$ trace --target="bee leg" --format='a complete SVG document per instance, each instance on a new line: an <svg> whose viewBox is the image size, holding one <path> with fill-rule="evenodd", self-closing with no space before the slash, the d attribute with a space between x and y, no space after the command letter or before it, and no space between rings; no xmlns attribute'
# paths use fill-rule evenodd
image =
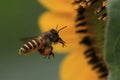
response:
<svg viewBox="0 0 120 80"><path fill-rule="evenodd" d="M45 47L38 49L39 54L43 55L44 51L45 51Z"/></svg>
<svg viewBox="0 0 120 80"><path fill-rule="evenodd" d="M44 59L48 58L46 59L50 59L50 55L46 55L45 54Z"/></svg>
<svg viewBox="0 0 120 80"><path fill-rule="evenodd" d="M53 52L52 52L49 54L53 56L54 59L55 56Z"/></svg>
<svg viewBox="0 0 120 80"><path fill-rule="evenodd" d="M61 43L64 48L66 42L64 41L60 38L59 39L59 43Z"/></svg>
<svg viewBox="0 0 120 80"><path fill-rule="evenodd" d="M53 48L53 47L51 46L50 48L52 52Z"/></svg>
<svg viewBox="0 0 120 80"><path fill-rule="evenodd" d="M40 49L38 49L39 54L43 55L44 57L45 60L49 55L44 54L46 53L45 50L46 52L46 48L44 47Z"/></svg>
<svg viewBox="0 0 120 80"><path fill-rule="evenodd" d="M48 58L46 57L48 56L44 56L44 59Z"/></svg>
<svg viewBox="0 0 120 80"><path fill-rule="evenodd" d="M50 56L55 54L52 53L53 47L50 45L48 45L45 50L46 56L49 60L50 58Z"/></svg>
<svg viewBox="0 0 120 80"><path fill-rule="evenodd" d="M53 50L53 48L50 44L49 46L50 50L50 54L48 56L48 60L52 54L53 58L54 57L54 53L52 52Z"/></svg>
<svg viewBox="0 0 120 80"><path fill-rule="evenodd" d="M51 55L54 57L54 53L50 52L51 53L47 56L48 58L49 60Z"/></svg>
<svg viewBox="0 0 120 80"><path fill-rule="evenodd" d="M50 56L46 56L48 57L49 60L50 58Z"/></svg>

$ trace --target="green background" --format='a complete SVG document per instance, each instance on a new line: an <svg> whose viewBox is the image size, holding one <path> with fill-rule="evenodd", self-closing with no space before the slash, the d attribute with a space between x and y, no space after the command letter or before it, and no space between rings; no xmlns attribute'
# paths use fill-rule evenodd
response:
<svg viewBox="0 0 120 80"><path fill-rule="evenodd" d="M59 67L63 57L65 56L63 55L56 54L55 57L48 60L49 59L44 59L43 56L41 56L35 52L33 54L24 56L25 55L19 55L18 52L19 48L24 44L20 41L20 37L21 38L32 36L35 36L40 34L40 31L38 27L38 17L46 10L36 1L38 0L1 0L0 3L0 80L58 80L59 78L59 73L58 75L59 69Z"/></svg>
<svg viewBox="0 0 120 80"><path fill-rule="evenodd" d="M46 10L36 1L38 0L1 0L0 3L0 80L57 80L59 79L59 75L58 73L60 64L65 55L62 55L56 54L56 57L49 60L43 58L43 56L41 56L35 52L33 54L24 56L25 55L18 55L18 51L20 47L21 47L23 43L20 41L20 37L21 38L32 36L35 36L40 34L40 31L38 27L38 17ZM119 74L120 76L120 54L119 56L120 50L120 17L119 19L120 13L120 1L118 0L108 0L108 10L109 16L108 14L109 19L106 30L106 45L105 52L106 52L105 56L106 60L109 64L110 72L109 80L118 80L120 79Z"/></svg>
<svg viewBox="0 0 120 80"><path fill-rule="evenodd" d="M107 61L110 74L109 75L109 80L120 80L120 0L108 0L108 11L109 15L108 13L109 20L107 25L106 32L107 35L105 36L106 38L106 43L105 54L106 52L105 56L106 60Z"/></svg>

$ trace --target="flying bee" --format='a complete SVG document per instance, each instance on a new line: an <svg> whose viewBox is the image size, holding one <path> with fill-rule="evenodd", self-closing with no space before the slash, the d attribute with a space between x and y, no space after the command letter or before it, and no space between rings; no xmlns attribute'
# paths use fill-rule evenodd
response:
<svg viewBox="0 0 120 80"><path fill-rule="evenodd" d="M65 26L61 28L58 30L57 31L58 26L57 25L56 29L52 29L49 31L45 32L39 36L35 38L34 38L26 43L19 49L19 53L22 54L26 54L35 50L36 50L42 55L49 58L51 55L54 57L54 53L52 52L53 50L52 44L55 43L53 44L60 43L61 43L64 48L65 44L65 40L64 42L60 36L59 38L59 32L68 26ZM25 38L28 39L30 38Z"/></svg>

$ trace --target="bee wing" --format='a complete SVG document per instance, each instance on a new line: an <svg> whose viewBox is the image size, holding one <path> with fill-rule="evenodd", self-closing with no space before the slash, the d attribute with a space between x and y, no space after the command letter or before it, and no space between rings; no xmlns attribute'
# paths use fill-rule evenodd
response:
<svg viewBox="0 0 120 80"><path fill-rule="evenodd" d="M31 41L31 40L36 38L38 36L31 36L33 37L29 37L21 38L20 41L25 42Z"/></svg>

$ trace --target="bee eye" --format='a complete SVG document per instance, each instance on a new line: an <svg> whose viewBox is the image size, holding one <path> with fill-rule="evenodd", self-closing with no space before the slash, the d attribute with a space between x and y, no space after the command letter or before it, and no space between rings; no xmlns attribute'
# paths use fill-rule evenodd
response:
<svg viewBox="0 0 120 80"><path fill-rule="evenodd" d="M57 35L58 35L57 31L55 30L51 30L52 34L56 36Z"/></svg>

